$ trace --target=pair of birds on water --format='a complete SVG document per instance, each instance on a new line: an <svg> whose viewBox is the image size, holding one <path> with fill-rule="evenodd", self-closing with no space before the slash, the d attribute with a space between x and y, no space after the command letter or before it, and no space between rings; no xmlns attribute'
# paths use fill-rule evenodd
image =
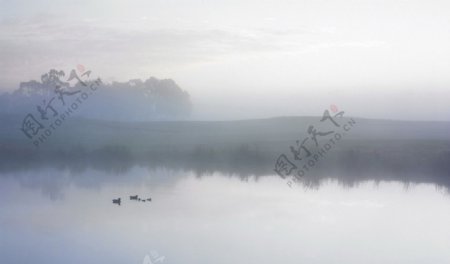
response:
<svg viewBox="0 0 450 264"><path fill-rule="evenodd" d="M133 195L135 196L129 196L130 200L140 201L143 202L147 202L145 201L151 202L152 199L151 198L143 199L139 198L138 195ZM114 204L118 204L120 207L121 203L121 198L116 198L118 199L113 199L112 202Z"/></svg>

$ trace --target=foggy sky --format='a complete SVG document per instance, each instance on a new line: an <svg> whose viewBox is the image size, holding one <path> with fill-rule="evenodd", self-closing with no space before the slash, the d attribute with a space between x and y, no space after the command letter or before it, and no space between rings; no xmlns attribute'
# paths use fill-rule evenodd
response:
<svg viewBox="0 0 450 264"><path fill-rule="evenodd" d="M450 95L450 1L420 1L348 0L330 1L244 0L210 1L206 0L108 1L49 1L0 0L0 91L11 91L17 88L20 81L36 79L50 68L69 70L81 63L107 81L123 81L135 78L145 79L151 76L174 79L182 88L190 91L194 104L194 119L235 119L268 117L282 115L319 115L331 104L336 104L349 115L376 118L419 120L450 120L448 99Z"/></svg>

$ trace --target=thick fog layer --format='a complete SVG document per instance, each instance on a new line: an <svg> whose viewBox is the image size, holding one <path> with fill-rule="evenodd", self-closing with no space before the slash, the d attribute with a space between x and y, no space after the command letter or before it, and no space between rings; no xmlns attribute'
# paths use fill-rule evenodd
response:
<svg viewBox="0 0 450 264"><path fill-rule="evenodd" d="M0 9L0 91L14 91L22 81L39 80L41 74L51 69L68 71L79 63L92 70L106 82L125 82L131 79L147 79L152 76L161 79L172 79L191 95L193 106L191 118L198 120L256 118L284 115L320 115L324 106L335 104L346 109L352 115L373 118L420 120L449 120L448 105L450 78L450 31L449 1L286 1L273 0L265 1L209 1L205 0L189 1L174 0L154 1L11 1L3 0Z"/></svg>

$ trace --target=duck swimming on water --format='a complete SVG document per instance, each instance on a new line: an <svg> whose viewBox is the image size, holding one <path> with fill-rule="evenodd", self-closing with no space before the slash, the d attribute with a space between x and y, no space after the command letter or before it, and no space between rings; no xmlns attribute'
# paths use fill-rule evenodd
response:
<svg viewBox="0 0 450 264"><path fill-rule="evenodd" d="M121 198L116 198L118 199L114 199L112 200L113 204L118 204L120 207L121 203Z"/></svg>

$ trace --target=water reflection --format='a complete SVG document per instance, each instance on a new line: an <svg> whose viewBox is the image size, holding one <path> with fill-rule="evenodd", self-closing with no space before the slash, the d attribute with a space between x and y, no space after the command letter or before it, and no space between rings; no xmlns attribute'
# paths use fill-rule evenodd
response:
<svg viewBox="0 0 450 264"><path fill-rule="evenodd" d="M448 248L450 241L450 199L445 191L429 184L418 184L405 189L404 183L395 181L387 182L361 181L351 188L331 179L321 181L320 188L289 188L281 178L273 176L262 177L250 176L245 180L218 172L199 177L196 172L164 169L149 170L142 167L133 167L127 173L116 175L87 168L84 173L74 173L68 170L49 169L11 174L3 174L0 180L0 263L143 263L143 258L155 250L165 257L165 263L375 263L420 263L427 260L436 263L448 263L450 259ZM154 198L150 207L126 198L150 197ZM122 197L121 206L111 203L111 197ZM122 206L127 199L127 206Z"/></svg>
<svg viewBox="0 0 450 264"><path fill-rule="evenodd" d="M111 162L98 163L47 163L3 171L0 175L0 208L3 213L0 217L0 263L20 262L65 263L142 263L142 257L155 248L169 257L170 263L230 263L272 263L281 261L285 263L330 263L338 260L347 263L367 263L369 256L373 263L388 262L398 254L396 263L409 263L434 255L437 263L450 261L445 245L449 245L450 229L446 224L450 218L448 191L448 176L444 173L429 173L373 170L356 166L346 169L341 166L319 167L302 180L302 184L289 188L284 180L272 174L272 167L261 164L221 164L217 166L207 163L148 163L128 160L123 163L117 160L107 169ZM16 250L25 247L32 255L19 255ZM148 206L140 206L145 201L150 202L150 195L157 198ZM270 256L260 257L260 251L268 251ZM363 245L379 254L374 257ZM74 254L78 255L72 261L65 258ZM54 247L61 251L55 254Z"/></svg>
<svg viewBox="0 0 450 264"><path fill-rule="evenodd" d="M12 177L21 181L24 186L40 188L54 200L62 195L60 189L72 183L78 186L86 186L94 188L99 188L104 184L108 182L122 183L139 180L129 175L142 175L135 171L155 171L154 175L165 175L163 171L175 171L182 173L192 173L200 178L217 172L230 177L236 177L246 182L250 178L274 177L273 160L237 160L225 162L209 162L201 159L187 160L176 160L172 159L151 161L139 159L99 158L93 160L85 159L79 160L61 161L50 159L45 159L40 162L24 162L20 167L0 162L0 177ZM351 156L342 160L338 154L329 154L326 160L309 171L307 175L301 178L300 184L309 188L318 188L322 182L332 179L344 186L354 186L367 181L381 182L386 181L402 182L406 186L423 183L432 184L448 190L450 186L450 164L445 156L441 161L431 164L417 163L417 167L409 161L405 163L397 163L393 166L378 166L369 160L370 165L365 163L367 158L359 160L358 156ZM158 182L177 180L171 177L156 176ZM35 175L33 171L42 171L47 172Z"/></svg>

